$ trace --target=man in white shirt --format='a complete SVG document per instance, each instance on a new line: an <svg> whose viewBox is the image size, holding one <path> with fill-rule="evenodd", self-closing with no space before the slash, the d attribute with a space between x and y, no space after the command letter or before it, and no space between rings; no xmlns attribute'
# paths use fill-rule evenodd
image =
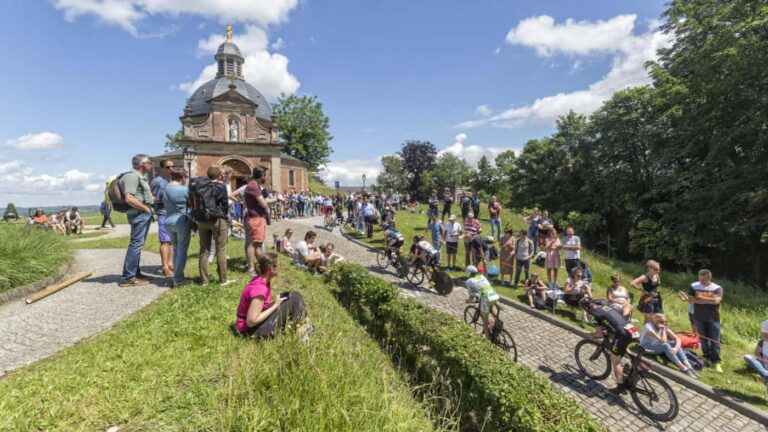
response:
<svg viewBox="0 0 768 432"><path fill-rule="evenodd" d="M447 254L447 266L449 270L456 270L456 258L458 247L458 243L462 233L462 227L461 223L456 222L456 215L451 214L445 227L446 252Z"/></svg>
<svg viewBox="0 0 768 432"><path fill-rule="evenodd" d="M573 226L566 229L566 234L563 238L562 243L562 248L564 251L565 264L568 276L571 277L573 269L579 266L580 258L580 251L581 247L580 238L574 234Z"/></svg>

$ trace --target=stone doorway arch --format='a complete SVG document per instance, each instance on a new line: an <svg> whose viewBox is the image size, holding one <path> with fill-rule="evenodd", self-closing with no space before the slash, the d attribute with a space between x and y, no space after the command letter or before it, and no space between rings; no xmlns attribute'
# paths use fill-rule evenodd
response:
<svg viewBox="0 0 768 432"><path fill-rule="evenodd" d="M247 180L252 174L253 167L247 159L241 156L235 155L230 155L219 160L219 165L229 167L232 171L232 176L230 180L230 185L233 191L245 184L246 184Z"/></svg>

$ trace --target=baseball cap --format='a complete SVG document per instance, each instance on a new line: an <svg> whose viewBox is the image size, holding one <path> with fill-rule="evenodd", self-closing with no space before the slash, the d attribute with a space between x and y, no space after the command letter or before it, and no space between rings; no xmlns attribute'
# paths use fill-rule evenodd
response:
<svg viewBox="0 0 768 432"><path fill-rule="evenodd" d="M449 221L454 221L456 218L456 216L452 214L449 217Z"/></svg>

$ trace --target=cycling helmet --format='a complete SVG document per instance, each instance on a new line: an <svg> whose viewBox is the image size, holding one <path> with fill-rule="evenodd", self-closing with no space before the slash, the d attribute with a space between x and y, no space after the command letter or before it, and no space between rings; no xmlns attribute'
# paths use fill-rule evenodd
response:
<svg viewBox="0 0 768 432"><path fill-rule="evenodd" d="M479 273L479 271L476 266L472 265L470 265L466 267L466 271L469 275L473 275Z"/></svg>
<svg viewBox="0 0 768 432"><path fill-rule="evenodd" d="M584 297L580 299L578 304L580 308L585 309L590 305L592 304L592 299L589 297Z"/></svg>
<svg viewBox="0 0 768 432"><path fill-rule="evenodd" d="M495 238L492 236L487 236L485 237L486 243L491 244L495 242Z"/></svg>
<svg viewBox="0 0 768 432"><path fill-rule="evenodd" d="M422 235L416 235L413 240L415 244L423 240L424 238L424 236Z"/></svg>

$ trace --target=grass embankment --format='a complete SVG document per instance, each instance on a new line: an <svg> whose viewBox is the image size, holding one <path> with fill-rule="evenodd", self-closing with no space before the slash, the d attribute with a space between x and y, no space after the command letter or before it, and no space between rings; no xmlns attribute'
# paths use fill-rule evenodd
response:
<svg viewBox="0 0 768 432"><path fill-rule="evenodd" d="M373 431L430 430L434 426L386 355L358 324L339 306L322 280L296 270L284 261L273 291L298 290L304 295L315 330L308 345L303 345L292 331L266 342L234 337L229 330L245 277L231 270L238 283L226 288L193 285L170 291L152 305L107 332L35 364L11 373L0 385L0 430L104 430L116 424L123 430L337 430ZM126 244L128 239L106 239L77 244L81 247L106 247ZM189 249L188 276L197 276L196 239ZM234 268L242 259L242 242L233 242L229 251ZM148 248L157 250L157 241L150 236Z"/></svg>
<svg viewBox="0 0 768 432"><path fill-rule="evenodd" d="M331 195L336 193L336 190L331 187L318 183L311 181L309 183L309 190L314 193L318 193L324 195Z"/></svg>
<svg viewBox="0 0 768 432"><path fill-rule="evenodd" d="M768 403L765 386L758 376L747 367L742 358L744 354L752 354L760 333L760 323L768 317L768 293L758 292L743 283L720 279L715 274L715 281L723 287L725 292L721 310L721 318L723 325L723 342L721 350L724 373L718 374L709 368L703 371L701 381L741 398L767 411ZM621 275L622 282L635 296L635 304L641 293L630 288L628 283L645 272L645 265L609 259L599 254L582 250L582 259L588 262L593 273L593 292L595 296L604 298L612 273ZM692 332L687 313L687 303L682 302L676 295L679 290L685 291L696 278L695 274L667 271L661 270L662 285L661 290L665 312L673 330ZM430 233L426 232L427 215L402 211L396 217L397 227L406 236L406 246L410 246L413 236L421 232L431 241ZM493 284L499 293L527 305L522 288L514 289L508 286L501 286L496 279ZM516 232L527 227L520 215L505 210L502 215L502 226L509 224ZM560 318L583 327L587 328L581 321L581 315L560 304L555 313ZM356 237L377 247L382 247L382 237L377 226L373 240ZM490 224L487 218L487 208L482 208L481 215L484 235L490 235ZM463 267L465 254L463 242L459 242L457 264ZM557 278L560 286L564 286L566 275L564 261ZM531 265L531 272L538 272L546 281L546 269ZM451 272L452 277L462 279L466 275L461 271ZM634 316L642 321L642 315L635 310ZM425 211L427 207L423 206L418 209Z"/></svg>
<svg viewBox="0 0 768 432"><path fill-rule="evenodd" d="M71 262L73 258L73 251L71 245L64 237L49 230L37 229L27 225L4 225L0 225L0 292L19 287L55 274L62 266Z"/></svg>

